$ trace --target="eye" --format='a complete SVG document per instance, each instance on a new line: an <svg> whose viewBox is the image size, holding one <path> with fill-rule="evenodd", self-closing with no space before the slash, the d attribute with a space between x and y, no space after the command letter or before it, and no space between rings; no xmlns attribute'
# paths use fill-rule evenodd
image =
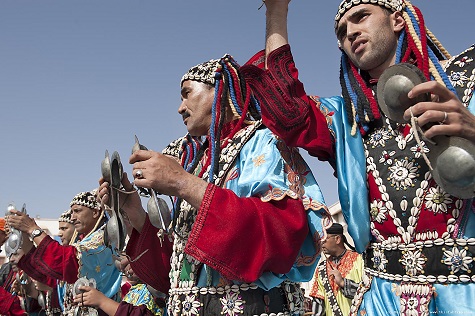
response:
<svg viewBox="0 0 475 316"><path fill-rule="evenodd" d="M340 42L344 40L346 36L346 28L340 28L337 33L337 38Z"/></svg>
<svg viewBox="0 0 475 316"><path fill-rule="evenodd" d="M186 88L183 88L181 91L181 100L188 98L189 92L190 94L190 89Z"/></svg>
<svg viewBox="0 0 475 316"><path fill-rule="evenodd" d="M366 11L363 11L361 12L357 15L355 17L357 22L361 22L363 20L368 16L370 15L370 13Z"/></svg>

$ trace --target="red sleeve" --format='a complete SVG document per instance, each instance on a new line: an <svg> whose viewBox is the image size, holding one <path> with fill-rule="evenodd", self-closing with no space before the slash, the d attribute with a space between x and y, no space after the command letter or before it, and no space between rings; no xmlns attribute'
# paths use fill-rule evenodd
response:
<svg viewBox="0 0 475 316"><path fill-rule="evenodd" d="M122 301L119 306L114 316L152 316L154 315L145 305L135 306L131 304Z"/></svg>
<svg viewBox="0 0 475 316"><path fill-rule="evenodd" d="M57 241L48 236L46 236L41 242L36 249L32 249L29 254L29 261L26 257L24 261L20 261L20 267L27 272L27 274L34 278L33 275L39 276L39 275L45 276L39 279L43 279L44 283L50 285L50 282L45 277L53 279L62 280L66 281L68 283L74 283L78 278L79 265L77 257L76 248L73 246L60 245ZM35 272L31 271L31 265L33 266L33 270L38 270Z"/></svg>
<svg viewBox="0 0 475 316"><path fill-rule="evenodd" d="M18 264L21 269L29 276L34 279L53 288L55 288L57 284L57 280L41 273L37 266L37 265L33 259L33 255L36 248L32 248L28 253L21 257Z"/></svg>
<svg viewBox="0 0 475 316"><path fill-rule="evenodd" d="M330 134L325 117L316 104L306 93L303 85L298 79L298 74L289 45L285 45L270 53L267 59L267 70L264 70L265 52L261 51L254 56L241 68L241 72L251 87L254 94L260 103L263 122L270 130L280 137L290 146L305 148L311 155L323 160L328 160L334 158L333 141Z"/></svg>
<svg viewBox="0 0 475 316"><path fill-rule="evenodd" d="M167 293L170 287L169 272L171 268L170 259L172 251L172 242L166 234L161 242L157 235L158 229L151 224L147 215L145 223L140 233L134 229L127 244L126 253L131 259L130 265L137 276L143 281L162 293Z"/></svg>
<svg viewBox="0 0 475 316"><path fill-rule="evenodd" d="M0 285L0 314L10 316L15 316L19 315L23 316L28 314L21 308L19 297L15 295L13 295L2 287Z"/></svg>
<svg viewBox="0 0 475 316"><path fill-rule="evenodd" d="M263 202L257 197L240 198L232 191L209 184L186 246L185 252L218 271L227 279L248 282L256 281L264 271L271 271L275 273L284 274L290 271L308 231L306 212L301 201L292 199L287 197L279 201Z"/></svg>

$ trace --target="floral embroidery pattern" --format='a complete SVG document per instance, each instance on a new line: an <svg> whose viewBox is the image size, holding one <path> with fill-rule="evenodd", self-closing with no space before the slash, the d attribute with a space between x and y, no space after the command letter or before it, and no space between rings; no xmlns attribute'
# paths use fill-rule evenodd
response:
<svg viewBox="0 0 475 316"><path fill-rule="evenodd" d="M404 150L406 147L408 142L409 142L414 138L412 130L411 129L411 133L409 133L405 136L402 134L397 135L395 139L397 143L397 145L400 150Z"/></svg>
<svg viewBox="0 0 475 316"><path fill-rule="evenodd" d="M383 150L379 160L379 163L386 165L392 165L393 161L392 156L394 156L395 152L396 151L392 151L388 152L385 150Z"/></svg>
<svg viewBox="0 0 475 316"><path fill-rule="evenodd" d="M447 265L448 265L450 269L452 274L455 274L462 271L469 273L471 273L472 262L474 261L471 253L469 252L467 247L460 249L456 246L451 249L447 250L448 249L443 248L444 254L442 262Z"/></svg>
<svg viewBox="0 0 475 316"><path fill-rule="evenodd" d="M469 80L469 79L465 74L465 72L451 72L449 79L454 87L458 86L462 87L464 86L464 82Z"/></svg>
<svg viewBox="0 0 475 316"><path fill-rule="evenodd" d="M386 207L384 205L386 204L382 201L376 201L376 200L371 202L370 207L370 213L373 220L374 221L378 221L376 222L381 223L387 220L387 215L386 215L388 211Z"/></svg>
<svg viewBox="0 0 475 316"><path fill-rule="evenodd" d="M429 188L429 191L425 198L426 202L426 207L431 210L435 213L447 213L448 208L446 207L449 205L453 202L451 196L444 191L438 186L437 187L433 187Z"/></svg>
<svg viewBox="0 0 475 316"><path fill-rule="evenodd" d="M327 122L327 125L330 127L333 123L333 119L334 111L330 111L327 107L323 106L318 96L310 96L311 99L316 102L316 106L322 113L324 115Z"/></svg>
<svg viewBox="0 0 475 316"><path fill-rule="evenodd" d="M424 269L427 259L422 253L421 250L416 250L414 251L408 250L402 252L402 258L399 260L404 267L406 271L406 273L410 276L414 276L419 274L424 273Z"/></svg>
<svg viewBox="0 0 475 316"><path fill-rule="evenodd" d="M232 316L243 313L243 304L245 303L240 296L236 293L231 291L231 292L227 293L225 297L220 299L222 306L222 313L223 315Z"/></svg>
<svg viewBox="0 0 475 316"><path fill-rule="evenodd" d="M390 139L391 138L391 134L386 130L382 128L381 128L377 130L372 134L370 135L369 142L372 146L374 148L378 146L385 147L386 141Z"/></svg>
<svg viewBox="0 0 475 316"><path fill-rule="evenodd" d="M198 300L197 300L195 295L190 295L185 297L185 301L182 302L183 307L182 311L184 315L188 316L197 315L199 314L199 311L202 305L202 303Z"/></svg>
<svg viewBox="0 0 475 316"><path fill-rule="evenodd" d="M426 146L424 141L421 141L421 146L420 146L417 144L409 149L413 152L415 158L420 158L422 155L422 153L427 153L430 151L428 147Z"/></svg>
<svg viewBox="0 0 475 316"><path fill-rule="evenodd" d="M419 168L418 164L413 161L407 158L403 160L395 160L395 163L389 167L390 175L388 179L392 186L394 186L397 190L402 189L406 190L409 186L410 187L414 186L414 180L420 176L418 172Z"/></svg>
<svg viewBox="0 0 475 316"><path fill-rule="evenodd" d="M172 315L180 315L180 307L181 303L179 299L177 297L174 299L171 298L173 297L170 297L169 302L169 306L168 308Z"/></svg>
<svg viewBox="0 0 475 316"><path fill-rule="evenodd" d="M261 166L262 165L266 162L265 157L265 155L263 154L257 157L252 159L254 163L254 166L257 167Z"/></svg>
<svg viewBox="0 0 475 316"><path fill-rule="evenodd" d="M467 56L463 56L461 59L453 63L456 65L460 67L461 68L465 66L465 65L470 63L474 60L473 59Z"/></svg>

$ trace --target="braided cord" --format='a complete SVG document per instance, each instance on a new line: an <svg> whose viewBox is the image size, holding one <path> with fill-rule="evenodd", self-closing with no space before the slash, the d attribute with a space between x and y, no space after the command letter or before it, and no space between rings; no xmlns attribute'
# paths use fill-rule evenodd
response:
<svg viewBox="0 0 475 316"><path fill-rule="evenodd" d="M370 105L371 112L374 116L375 120L380 118L380 114L379 110L378 105L373 95L372 89L368 87L359 73L358 70L354 64L350 61L350 65L354 76L357 80L366 97L369 102L369 107ZM366 122L368 122L367 116L365 115Z"/></svg>
<svg viewBox="0 0 475 316"><path fill-rule="evenodd" d="M403 16L406 21L406 27L408 31L409 36L407 37L409 46L412 52L416 57L418 67L423 71L425 77L430 81L430 76L428 58L426 41L424 39L425 35L421 34L420 30L418 23L418 19L408 6ZM423 23L423 20L420 22Z"/></svg>
<svg viewBox="0 0 475 316"><path fill-rule="evenodd" d="M410 24L414 29L418 37L412 37L415 41L420 39L424 59L422 64L424 73L428 79L432 79L447 87L451 91L456 94L456 92L447 75L443 70L436 56L435 52L431 49L427 43L428 35L426 32L428 31L424 24L424 20L422 14L418 8L411 5L412 10L408 10L407 14L411 17L411 22L419 21L421 27L416 23L412 23ZM445 56L450 55L435 37L431 32L429 38L444 55ZM413 15L415 11L416 15Z"/></svg>
<svg viewBox="0 0 475 316"><path fill-rule="evenodd" d="M347 58L345 53L343 51L341 59L340 78L340 83L342 87L343 97L345 102L347 115L349 122L352 127L352 134L354 136L353 131L356 132L356 126L355 105L357 101L356 95L351 86L348 72L347 61L346 63Z"/></svg>
<svg viewBox="0 0 475 316"><path fill-rule="evenodd" d="M399 37L398 42L396 54L396 58L395 62L396 64L401 63L402 58L401 54L402 55L404 39L406 34L405 30L402 30Z"/></svg>
<svg viewBox="0 0 475 316"><path fill-rule="evenodd" d="M237 101L235 88L236 86L237 90L239 96L240 94L239 84L234 83L240 81L235 76L234 77L235 73L231 73L228 68L227 64L223 61L222 64L225 73L229 81L228 85L230 94L230 98L232 102L232 105L236 111L241 117L242 113L242 112L239 106L238 100Z"/></svg>
<svg viewBox="0 0 475 316"><path fill-rule="evenodd" d="M217 108L220 103L221 95L224 84L221 84L221 80L216 80L215 89L215 93L212 108L212 119L210 129L210 142L211 162L211 166L209 176L209 182L214 183L214 166L215 168L214 160L214 156L216 144L216 135L217 129L216 125L217 115Z"/></svg>
<svg viewBox="0 0 475 316"><path fill-rule="evenodd" d="M432 43L436 46L446 59L450 59L452 57L451 55L445 48L441 43L435 36L427 27L426 29L426 33L427 35L430 39Z"/></svg>
<svg viewBox="0 0 475 316"><path fill-rule="evenodd" d="M341 63L343 72L343 74L345 81L346 88L353 103L357 106L357 98L355 93L351 86L349 77L348 72L347 60L348 60L345 53L342 54L342 59Z"/></svg>

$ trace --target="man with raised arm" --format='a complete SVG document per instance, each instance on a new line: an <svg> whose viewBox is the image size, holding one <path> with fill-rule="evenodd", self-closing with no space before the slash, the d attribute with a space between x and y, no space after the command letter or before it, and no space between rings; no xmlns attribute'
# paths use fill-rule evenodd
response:
<svg viewBox="0 0 475 316"><path fill-rule="evenodd" d="M266 0L267 14L267 34L266 51L260 52L241 70L260 99L264 124L286 141L288 145L305 148L312 155L324 160L329 160L336 169L340 201L349 232L359 252L366 252L366 274L353 302L350 314L383 315L427 315L431 313L455 313L467 316L472 313L472 298L475 294L474 256L475 220L473 197L462 198L446 193L435 180L427 160L428 149L427 140L442 135L461 137L470 147L475 144L474 87L475 50L471 47L460 55L451 58L426 27L420 10L406 0L391 0L373 1L346 0L341 2L335 18L335 31L342 52L341 71L342 97L322 98L308 96L298 78L298 74L288 42L287 25L288 0ZM390 119L382 111L376 95L379 78L389 66L402 63L409 64L419 69L424 82L416 85L407 95L407 99L415 99L426 93L432 97L424 102L417 102L408 109L398 114L408 122L397 122ZM444 66L437 60L445 60Z"/></svg>

